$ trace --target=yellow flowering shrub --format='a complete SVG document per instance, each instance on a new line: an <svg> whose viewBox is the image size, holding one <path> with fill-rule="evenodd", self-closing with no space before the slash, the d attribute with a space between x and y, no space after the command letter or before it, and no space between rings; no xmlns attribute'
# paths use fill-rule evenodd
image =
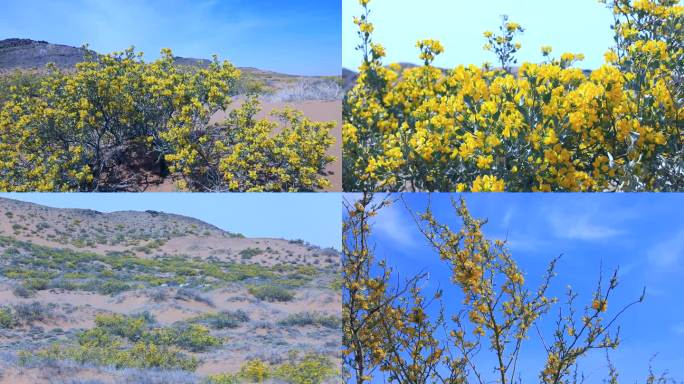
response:
<svg viewBox="0 0 684 384"><path fill-rule="evenodd" d="M240 376L244 377L252 382L259 383L263 383L270 375L270 366L268 363L258 359L254 359L247 362L242 366L240 372Z"/></svg>
<svg viewBox="0 0 684 384"><path fill-rule="evenodd" d="M384 47L372 41L373 27L368 18L368 1L361 1L365 13L356 20L363 59L355 85L345 97L343 136L344 190L549 191L684 190L684 145L682 127L682 103L684 98L681 80L684 62L684 9L677 0L602 0L613 10L616 46L606 53L604 65L588 73L571 66L585 57L580 53L564 53L558 58L551 58L552 47L541 47L542 63L523 63L515 69L515 55L521 44L514 39L524 28L504 18L499 34L485 31L486 49L494 53L499 61L499 67L469 65L443 70L432 65L433 61L444 49L439 42L432 40L419 41L417 45L424 65L406 69L395 64L383 66Z"/></svg>
<svg viewBox="0 0 684 384"><path fill-rule="evenodd" d="M257 120L254 116L258 111L258 101L254 97L244 103L242 107L231 112L225 126L210 126L200 132L186 132L185 136L167 135L168 141L179 149L166 157L172 162L171 171L179 170L186 178L187 186L194 190L267 191L293 191L322 189L331 185L323 174L324 167L334 159L325 152L335 140L329 133L336 123L314 122L304 117L301 112L289 108L271 113L280 120L281 124L267 120Z"/></svg>
<svg viewBox="0 0 684 384"><path fill-rule="evenodd" d="M274 382L279 382L295 384L320 384L328 381L339 373L331 360L326 356L315 353L307 353L300 357L297 351L289 351L287 361L280 364L271 364L265 361L258 359L249 360L243 364L239 372L234 374L226 373L209 376L205 383L209 384L257 383Z"/></svg>
<svg viewBox="0 0 684 384"><path fill-rule="evenodd" d="M164 48L160 59L148 64L132 49L99 56L90 55L71 72L61 71L50 65L38 84L21 80L3 87L0 108L0 191L105 191L135 189L137 185L135 177L120 170L134 164L139 158L155 160L161 169L175 172L182 180L180 187L197 191L296 190L312 190L326 187L328 182L323 175L325 166L333 160L325 154L333 140L329 133L332 124L309 121L296 111L287 110L280 113L283 124L255 119L259 104L254 100L233 111L226 124L209 125L210 116L219 111L226 110L237 90L240 71L227 61L221 62L216 58L204 68L176 65L171 51Z"/></svg>
<svg viewBox="0 0 684 384"><path fill-rule="evenodd" d="M339 375L339 370L335 366L332 360L325 356L314 353L307 353L300 357L297 352L291 352L287 362L282 363L274 369L274 377L275 377L287 383L296 384L319 384L330 381Z"/></svg>
<svg viewBox="0 0 684 384"><path fill-rule="evenodd" d="M538 332L547 354L539 373L540 382L558 384L571 382L576 363L591 350L600 349L607 351L619 347L619 329L615 329L616 320L630 307L642 301L644 296L609 313L608 300L618 284L616 270L606 287L600 279L589 304L580 310L575 302L578 295L568 287L567 298L561 303L546 294L555 274L556 258L551 261L537 287L529 287L523 271L509 252L505 242L486 238L482 230L486 221L472 217L464 201L452 203L461 224L459 231L437 220L429 206L423 214L413 214L418 230L452 275L449 281L462 292L458 297L446 297L440 288L430 298L424 295L419 287L427 285L424 274L419 274L404 281L393 276L387 262L376 257L370 239L373 217L390 202L391 196L379 201L365 192L358 200L345 203L346 215L343 222L343 294L344 366L356 384L374 382L374 373L380 371L385 382L406 383L452 383L489 382L502 384L519 382L518 358L521 350L534 331ZM557 306L557 319L546 320L555 327L547 338L536 324Z"/></svg>

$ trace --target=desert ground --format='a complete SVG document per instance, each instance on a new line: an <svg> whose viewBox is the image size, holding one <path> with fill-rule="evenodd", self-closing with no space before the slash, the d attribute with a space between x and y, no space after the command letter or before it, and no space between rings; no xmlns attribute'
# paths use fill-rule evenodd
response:
<svg viewBox="0 0 684 384"><path fill-rule="evenodd" d="M334 249L323 249L299 240L246 238L191 218L153 211L103 213L87 210L57 209L0 198L0 383L204 383L212 375L239 372L248 361L258 360L276 367L310 354L321 357L339 372L341 336L341 299L339 285L339 255ZM272 382L295 382L274 377ZM339 382L335 375L326 382Z"/></svg>

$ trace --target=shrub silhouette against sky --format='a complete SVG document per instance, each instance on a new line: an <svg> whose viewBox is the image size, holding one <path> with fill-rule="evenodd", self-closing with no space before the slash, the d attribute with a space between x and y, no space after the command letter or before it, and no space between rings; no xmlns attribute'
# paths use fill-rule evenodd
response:
<svg viewBox="0 0 684 384"><path fill-rule="evenodd" d="M650 204L643 198L600 199L589 205L587 197L560 196L541 200L524 194L508 197L469 195L459 201L457 196L436 194L432 205L425 194L374 196L347 195L343 247L345 366L351 382L444 383L521 382L572 383L584 376L588 382L598 382L618 375L621 381L648 381L650 359L656 354L655 366L670 368L673 375L681 375L679 349L680 326L675 317L663 316L663 309L677 303L678 274L681 270L682 228L675 224L677 214L666 209L679 198L664 196ZM490 212L493 224L473 216L469 207ZM640 228L647 222L659 228L655 232L641 233ZM617 217L601 221L601 208ZM659 264L669 262L666 270Z"/></svg>

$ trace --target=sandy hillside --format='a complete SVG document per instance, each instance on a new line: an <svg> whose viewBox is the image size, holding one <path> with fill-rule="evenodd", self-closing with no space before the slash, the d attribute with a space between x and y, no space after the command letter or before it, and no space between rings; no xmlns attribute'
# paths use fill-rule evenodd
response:
<svg viewBox="0 0 684 384"><path fill-rule="evenodd" d="M298 367L307 355L328 367L339 370L341 300L338 280L339 256L335 250L321 248L298 241L278 239L249 239L191 218L152 211L104 213L87 210L57 209L0 198L0 383L202 383L211 375L237 372L249 361L257 359L275 370L284 367ZM272 377L273 382L291 382L285 376Z"/></svg>

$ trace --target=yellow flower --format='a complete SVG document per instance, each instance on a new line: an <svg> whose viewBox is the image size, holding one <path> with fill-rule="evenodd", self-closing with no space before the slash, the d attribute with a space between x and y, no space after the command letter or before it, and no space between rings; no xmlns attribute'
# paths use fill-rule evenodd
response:
<svg viewBox="0 0 684 384"><path fill-rule="evenodd" d="M479 176L475 179L471 188L471 192L503 192L505 185L503 181L496 178L495 176L486 175L484 176Z"/></svg>
<svg viewBox="0 0 684 384"><path fill-rule="evenodd" d="M575 55L571 53L566 53L568 52L561 54L561 60L569 62L575 60Z"/></svg>
<svg viewBox="0 0 684 384"><path fill-rule="evenodd" d="M478 156L477 161L477 167L481 169L486 169L490 168L492 163L493 163L493 157L490 155L486 156Z"/></svg>
<svg viewBox="0 0 684 384"><path fill-rule="evenodd" d="M517 30L520 30L521 28L520 24L512 22L508 22L505 26L506 28L509 32L513 32Z"/></svg>
<svg viewBox="0 0 684 384"><path fill-rule="evenodd" d="M610 50L605 53L604 56L606 63L613 63L617 62L618 58L617 54L614 51Z"/></svg>
<svg viewBox="0 0 684 384"><path fill-rule="evenodd" d="M598 299L594 299L592 303L592 308L597 311L601 312L605 312L607 309L607 301Z"/></svg>

